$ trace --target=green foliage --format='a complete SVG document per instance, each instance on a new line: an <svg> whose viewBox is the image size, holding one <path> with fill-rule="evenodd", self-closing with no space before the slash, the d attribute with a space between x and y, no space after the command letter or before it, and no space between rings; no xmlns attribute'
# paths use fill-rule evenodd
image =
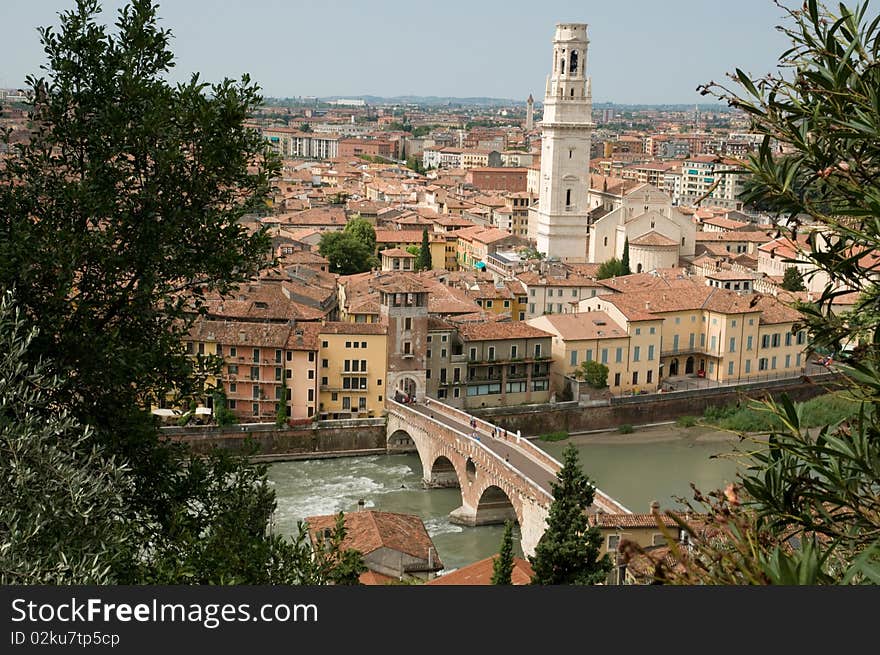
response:
<svg viewBox="0 0 880 655"><path fill-rule="evenodd" d="M805 287L802 274L798 268L794 266L786 267L783 277L783 279L780 286L784 289L793 292L804 291Z"/></svg>
<svg viewBox="0 0 880 655"><path fill-rule="evenodd" d="M783 426L783 420L771 411L762 402L755 401L724 406L708 406L704 412L703 422L727 430L748 433L768 432L772 430L780 430ZM801 422L804 427L818 427L823 425L836 424L853 415L857 415L861 407L859 402L848 395L831 393L825 394L796 405L801 413Z"/></svg>
<svg viewBox="0 0 880 655"><path fill-rule="evenodd" d="M305 133L309 133L313 131L311 125L307 122L302 122L299 127L300 131L304 132Z"/></svg>
<svg viewBox="0 0 880 655"><path fill-rule="evenodd" d="M217 425L221 427L237 424L237 418L233 412L229 409L226 395L222 389L217 389L212 392L213 400L213 416Z"/></svg>
<svg viewBox="0 0 880 655"><path fill-rule="evenodd" d="M694 416L686 415L677 417L676 421L676 425L679 427L688 428L693 427L698 424L698 419Z"/></svg>
<svg viewBox="0 0 880 655"><path fill-rule="evenodd" d="M625 239L623 253L621 261L621 266L623 271L622 275L631 275L630 262L630 256L628 236Z"/></svg>
<svg viewBox="0 0 880 655"><path fill-rule="evenodd" d="M310 565L307 569L311 581L304 584L359 585L359 576L368 570L364 562L362 554L358 551L353 549L343 549L343 545L347 532L344 513L340 511L336 517L335 528L328 537L317 534ZM299 524L300 533L304 532L304 524Z"/></svg>
<svg viewBox="0 0 880 655"><path fill-rule="evenodd" d="M535 555L529 558L534 570L532 584L547 585L588 585L602 583L611 568L611 563L606 555L598 556L602 538L597 528L588 524L586 510L593 502L595 487L580 468L577 449L570 444L563 453L563 466L557 474L557 480L551 484L553 497L547 521L547 527L536 548Z"/></svg>
<svg viewBox="0 0 880 655"><path fill-rule="evenodd" d="M281 395L276 404L276 414L275 423L277 427L281 428L287 425L288 418L287 413L287 390L286 377L282 374L281 383Z"/></svg>
<svg viewBox="0 0 880 655"><path fill-rule="evenodd" d="M629 270L619 258L613 258L601 264L597 272L597 279L609 279L609 278L622 276L630 274Z"/></svg>
<svg viewBox="0 0 880 655"><path fill-rule="evenodd" d="M569 433L566 431L558 431L544 434L539 437L540 441L553 442L565 440L569 438Z"/></svg>
<svg viewBox="0 0 880 655"><path fill-rule="evenodd" d="M607 382L609 371L607 366L594 360L586 360L581 363L580 371L581 370L583 379L593 388L600 389L607 387Z"/></svg>
<svg viewBox="0 0 880 655"><path fill-rule="evenodd" d="M630 424L623 424L618 427L618 432L622 434L630 434L634 432L634 427Z"/></svg>
<svg viewBox="0 0 880 655"><path fill-rule="evenodd" d="M0 474L4 482L0 487L0 584L54 585L83 584L113 584L119 579L118 570L126 567L133 556L131 526L117 518L126 510L127 483L125 467L94 443L90 428L83 427L66 409L54 407L48 398L62 386L62 381L53 374L47 361L33 363L28 351L35 346L36 333L14 305L12 294L8 291L0 299L0 453Z"/></svg>
<svg viewBox="0 0 880 655"><path fill-rule="evenodd" d="M491 580L491 585L512 585L512 574L514 567L513 544L513 524L510 520L506 522L499 554L493 561L493 574Z"/></svg>
<svg viewBox="0 0 880 655"><path fill-rule="evenodd" d="M322 234L319 244L319 253L328 259L331 271L343 275L365 272L378 265L378 261L371 247L352 232L342 231L333 231Z"/></svg>
<svg viewBox="0 0 880 655"><path fill-rule="evenodd" d="M406 161L406 166L420 175L423 175L427 172L422 162L421 158L416 155L410 155Z"/></svg>
<svg viewBox="0 0 880 655"><path fill-rule="evenodd" d="M828 7L811 0L789 10L783 31L792 45L779 59L782 71L755 79L738 68L732 77L739 87L735 92L715 83L703 88L750 116L750 131L764 135L762 146L743 165L752 174L742 199L790 219L789 223L800 233L804 215L815 225L806 229L811 248L797 259L827 274L832 281L815 303L799 305L813 351L834 353L845 387L835 394L850 408L841 422L819 412L815 420L825 422L811 429L805 403L795 403L785 396L761 404L762 413L772 417L767 446L755 449L740 483L708 495L694 495L720 528L710 539L694 531L686 574L666 577L689 584L877 584L880 580L880 522L877 482L880 478L880 424L875 408L880 396L880 292L869 255L880 247L880 186L877 163L880 158L880 20L867 14L867 4ZM831 308L837 296L850 288L861 292L853 312L840 315ZM782 144L779 153L771 149L771 140ZM857 343L854 351L842 346Z"/></svg>
<svg viewBox="0 0 880 655"><path fill-rule="evenodd" d="M263 467L249 467L247 457L193 456L185 446L160 438L148 408L174 389L183 400L202 395L207 370L196 371L182 344L194 320L205 311L207 292L226 293L253 278L268 260L269 242L264 230L251 234L239 219L264 209L278 164L259 135L244 123L263 100L249 78L207 85L196 77L175 86L167 82L173 62L169 32L157 26L156 8L147 0L134 0L122 9L112 29L100 20L97 0L79 0L72 11L62 13L60 28L40 30L46 57L45 77L27 79L34 96L30 119L38 126L27 143L12 145L0 171L0 292L15 288L21 316L27 316L30 342L19 354L21 370L40 371L41 362L53 368L40 397L17 394L1 407L3 434L24 457L8 488L19 498L3 496L0 548L15 579L53 582L294 584L310 578L310 551L266 531L276 503ZM28 403L39 405L40 411L29 414ZM4 455L1 466L16 461Z"/></svg>
<svg viewBox="0 0 880 655"><path fill-rule="evenodd" d="M432 270L432 260L428 233L428 229L423 229L421 245L417 262L417 270Z"/></svg>

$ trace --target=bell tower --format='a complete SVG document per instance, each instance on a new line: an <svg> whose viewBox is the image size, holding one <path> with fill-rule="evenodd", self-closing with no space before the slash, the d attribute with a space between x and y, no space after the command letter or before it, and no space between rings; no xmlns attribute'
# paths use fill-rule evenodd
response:
<svg viewBox="0 0 880 655"><path fill-rule="evenodd" d="M587 222L591 134L593 129L590 79L586 75L587 53L589 43L586 23L559 23L556 27L553 43L553 57L551 71L546 83L542 129L541 162L538 206L531 210L529 218L529 237L535 239L537 250L548 256L575 263L587 261Z"/></svg>

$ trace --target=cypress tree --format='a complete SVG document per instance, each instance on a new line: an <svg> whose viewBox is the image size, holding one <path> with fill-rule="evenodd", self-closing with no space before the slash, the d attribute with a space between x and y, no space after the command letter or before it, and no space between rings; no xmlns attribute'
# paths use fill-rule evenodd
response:
<svg viewBox="0 0 880 655"><path fill-rule="evenodd" d="M629 244L628 237L626 237L625 240L622 258L623 275L631 275L630 262Z"/></svg>
<svg viewBox="0 0 880 655"><path fill-rule="evenodd" d="M428 233L427 229L423 229L421 246L417 263L419 270L432 270L432 261L430 249Z"/></svg>
<svg viewBox="0 0 880 655"><path fill-rule="evenodd" d="M602 537L595 527L588 526L586 510L593 503L595 487L581 469L576 448L570 444L563 453L563 466L557 474L557 481L551 484L554 499L547 520L547 528L537 545L535 555L529 558L534 570L532 584L547 585L590 585L602 582L611 568L611 563L607 556L598 557Z"/></svg>
<svg viewBox="0 0 880 655"><path fill-rule="evenodd" d="M491 581L492 585L512 585L512 574L514 566L513 553L513 543L512 534L513 524L510 520L506 522L499 555L494 559L493 566L493 575Z"/></svg>

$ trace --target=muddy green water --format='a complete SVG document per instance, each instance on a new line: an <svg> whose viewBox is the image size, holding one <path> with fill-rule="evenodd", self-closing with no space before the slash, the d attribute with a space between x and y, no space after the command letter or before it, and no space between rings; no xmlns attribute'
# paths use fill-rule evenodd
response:
<svg viewBox="0 0 880 655"><path fill-rule="evenodd" d="M365 507L385 511L416 514L421 517L436 546L447 572L498 552L504 526L463 527L449 523L448 514L462 503L458 489L425 489L421 487L422 473L419 457L414 454L404 454L274 463L269 469L269 477L277 492L276 530L289 534L295 532L297 521L309 516L356 510L360 499L364 499ZM672 425L638 430L629 436L616 433L574 436L569 439L578 449L583 468L597 486L635 512L645 512L654 498L665 507L676 506L676 497L691 498L690 481L705 490L716 488L733 479L738 463L722 455L732 452L737 440L729 435L697 428L683 429ZM550 443L535 441L539 446L558 458L569 441Z"/></svg>

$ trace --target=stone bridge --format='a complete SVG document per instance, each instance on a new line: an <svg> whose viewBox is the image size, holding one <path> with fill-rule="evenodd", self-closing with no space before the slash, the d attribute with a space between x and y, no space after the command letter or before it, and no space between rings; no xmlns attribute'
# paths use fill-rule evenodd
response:
<svg viewBox="0 0 880 655"><path fill-rule="evenodd" d="M454 523L473 526L516 521L520 527L522 549L525 555L532 555L545 529L550 505L553 499L550 483L554 481L561 464L528 440L460 410L432 399L423 402L402 404L389 399L387 403L387 441L389 450L415 445L422 463L424 484L430 487L457 487L461 489L462 505L449 515ZM630 513L619 503L596 488L591 511L613 513Z"/></svg>

